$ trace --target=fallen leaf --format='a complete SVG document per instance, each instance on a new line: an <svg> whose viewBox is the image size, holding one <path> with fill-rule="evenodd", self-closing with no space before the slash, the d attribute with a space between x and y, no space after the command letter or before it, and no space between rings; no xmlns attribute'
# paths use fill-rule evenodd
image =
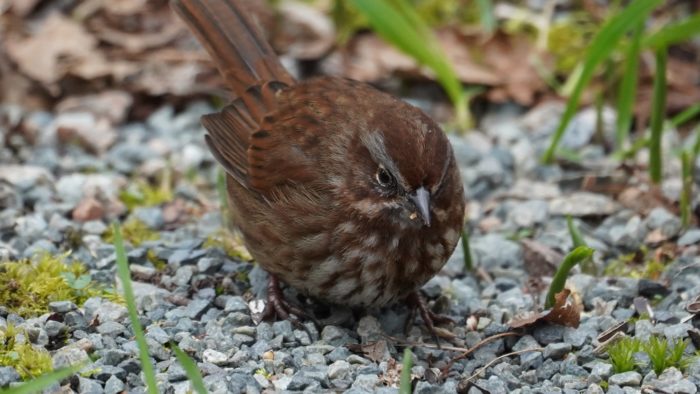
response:
<svg viewBox="0 0 700 394"><path fill-rule="evenodd" d="M364 344L347 344L348 349L354 352L364 354L368 358L373 361L378 362L385 361L390 358L390 355L387 342L384 340L378 340L380 341L371 342Z"/></svg>
<svg viewBox="0 0 700 394"><path fill-rule="evenodd" d="M100 219L104 216L104 207L96 198L92 197L86 197L78 203L72 213L73 220L83 222Z"/></svg>
<svg viewBox="0 0 700 394"><path fill-rule="evenodd" d="M543 244L533 240L527 239L521 239L520 242L523 246L525 270L532 277L553 276L559 264L560 264L564 257L561 253Z"/></svg>
<svg viewBox="0 0 700 394"><path fill-rule="evenodd" d="M568 299L571 293L569 289L565 289L555 295L555 306L550 310L537 313L533 313L514 318L509 324L511 328L515 329L530 326L540 322L546 322L563 326L577 328L580 322L581 306L574 301Z"/></svg>
<svg viewBox="0 0 700 394"><path fill-rule="evenodd" d="M88 58L99 56L99 52L93 51L98 41L87 32L83 26L57 13L53 13L42 22L40 30L28 38L20 39L13 36L7 37L6 46L8 54L24 73L37 81L47 84L52 84L63 76L71 64L79 63Z"/></svg>
<svg viewBox="0 0 700 394"><path fill-rule="evenodd" d="M316 7L300 2L285 1L279 4L278 10L280 17L285 23L279 24L274 34L274 43L276 48L284 48L287 54L297 59L311 60L320 58L332 48L336 41L336 34L334 25L328 16Z"/></svg>
<svg viewBox="0 0 700 394"><path fill-rule="evenodd" d="M80 96L71 96L63 100L56 105L56 112L60 113L73 112L88 112L98 117L102 117L107 119L114 124L120 124L124 121L133 102L133 96L127 92L114 90L109 90L95 94Z"/></svg>

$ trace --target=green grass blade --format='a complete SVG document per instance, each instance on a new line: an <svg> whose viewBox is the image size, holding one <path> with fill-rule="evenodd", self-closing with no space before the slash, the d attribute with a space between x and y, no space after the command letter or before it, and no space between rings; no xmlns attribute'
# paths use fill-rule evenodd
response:
<svg viewBox="0 0 700 394"><path fill-rule="evenodd" d="M467 229L463 229L461 234L462 242L462 248L464 256L464 261L465 271L469 272L473 271L473 262L469 240L469 236L466 230Z"/></svg>
<svg viewBox="0 0 700 394"><path fill-rule="evenodd" d="M697 103L687 108L683 111L672 118L671 123L674 127L678 127L700 114L700 103Z"/></svg>
<svg viewBox="0 0 700 394"><path fill-rule="evenodd" d="M451 65L433 38L428 28L417 13L403 0L393 0L394 8L387 1L369 0L352 0L352 4L363 14L367 17L370 24L379 35L402 51L413 57L420 63L427 66L435 73L438 80L455 106L457 121L460 126L465 128L469 126L469 116L466 98L462 86Z"/></svg>
<svg viewBox="0 0 700 394"><path fill-rule="evenodd" d="M479 20L483 30L488 34L492 34L496 29L496 20L494 14L493 8L493 4L491 0L476 0L477 7L479 16Z"/></svg>
<svg viewBox="0 0 700 394"><path fill-rule="evenodd" d="M131 281L130 274L120 227L117 222L113 224L114 244L116 253L117 271L119 277L122 283L124 295L130 319L139 350L139 356L146 381L147 389L149 394L157 394L158 392L154 369L149 357L148 348L145 338L143 329L140 323L136 306L134 294Z"/></svg>
<svg viewBox="0 0 700 394"><path fill-rule="evenodd" d="M682 185L680 199L680 212L682 227L684 229L688 228L692 214L692 197L693 177L692 168L693 164L691 151L686 150L681 151L682 175Z"/></svg>
<svg viewBox="0 0 700 394"><path fill-rule="evenodd" d="M651 113L651 134L649 146L650 152L649 170L651 179L654 183L660 183L662 176L662 154L661 139L664 125L666 102L666 90L667 92L666 79L667 49L662 48L656 51L656 68L653 86L653 95Z"/></svg>
<svg viewBox="0 0 700 394"><path fill-rule="evenodd" d="M645 21L651 11L663 2L661 0L638 0L633 2L626 8L614 17L599 30L593 39L585 57L581 73L567 102L565 110L559 125L553 136L549 146L542 159L546 163L552 162L556 152L558 144L562 137L567 126L575 114L582 94L585 87L591 79L597 65L607 57L617 45L615 45L626 32Z"/></svg>
<svg viewBox="0 0 700 394"><path fill-rule="evenodd" d="M573 267L579 263L591 257L594 251L593 249L586 246L579 246L572 251L567 255L555 274L549 288L545 301L545 308L549 309L553 307L555 303L555 295L563 290L568 274Z"/></svg>
<svg viewBox="0 0 700 394"><path fill-rule="evenodd" d="M412 394L411 374L411 370L413 365L412 354L410 348L405 348L402 365L402 370L400 380L399 394Z"/></svg>
<svg viewBox="0 0 700 394"><path fill-rule="evenodd" d="M656 49L667 47L671 45L689 40L700 33L700 14L695 14L682 21L666 26L648 37L644 41L644 46Z"/></svg>
<svg viewBox="0 0 700 394"><path fill-rule="evenodd" d="M587 246L587 245L580 232L573 222L572 216L568 215L567 218L567 224L568 230L570 234L574 248L581 246Z"/></svg>
<svg viewBox="0 0 700 394"><path fill-rule="evenodd" d="M638 71L642 33L644 28L644 23L639 23L634 29L626 56L623 78L621 82L618 94L617 109L616 140L616 149L622 149L628 137L632 121L634 99L635 99L638 80Z"/></svg>
<svg viewBox="0 0 700 394"><path fill-rule="evenodd" d="M220 203L221 221L223 228L228 228L229 224L228 194L227 192L226 177L226 173L220 167L217 172L216 186L218 198Z"/></svg>
<svg viewBox="0 0 700 394"><path fill-rule="evenodd" d="M695 132L696 139L692 148L692 153L691 162L694 163L700 153L700 127L697 127L694 132Z"/></svg>
<svg viewBox="0 0 700 394"><path fill-rule="evenodd" d="M171 346L179 362L182 366L186 373L195 391L199 394L207 394L208 392L206 388L198 367L192 359L176 345L172 342Z"/></svg>
<svg viewBox="0 0 700 394"><path fill-rule="evenodd" d="M80 370L84 364L80 364L47 373L15 387L4 389L0 388L0 394L31 394L40 392L51 385L68 377Z"/></svg>

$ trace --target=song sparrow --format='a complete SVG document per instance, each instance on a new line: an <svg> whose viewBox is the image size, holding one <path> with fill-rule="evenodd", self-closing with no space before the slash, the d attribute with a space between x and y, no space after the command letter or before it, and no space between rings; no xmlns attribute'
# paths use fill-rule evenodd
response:
<svg viewBox="0 0 700 394"><path fill-rule="evenodd" d="M203 116L202 122L208 132L205 138L211 152L227 173L227 185L233 222L238 227L251 254L270 275L268 311L282 318L290 318L289 313L304 314L281 298L278 279L311 296L327 302L355 307L379 307L407 298L418 307L427 326L432 330L435 317L428 309L417 290L441 269L457 244L462 229L465 204L461 179L450 143L438 125L419 109L360 82L335 77L321 77L298 82L286 71L238 0L174 0L173 7L209 52L228 85L238 97L220 112Z"/></svg>

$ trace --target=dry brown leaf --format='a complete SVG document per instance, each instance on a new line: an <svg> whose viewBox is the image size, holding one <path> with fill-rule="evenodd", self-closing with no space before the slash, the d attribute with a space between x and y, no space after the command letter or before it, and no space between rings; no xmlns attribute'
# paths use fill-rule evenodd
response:
<svg viewBox="0 0 700 394"><path fill-rule="evenodd" d="M384 340L378 340L380 341L371 342L364 344L350 344L346 345L348 349L354 352L362 353L366 356L371 360L377 362L385 361L390 355L387 342Z"/></svg>
<svg viewBox="0 0 700 394"><path fill-rule="evenodd" d="M281 14L280 16L285 23L278 25L274 35L274 43L276 47L285 49L288 54L297 59L318 59L328 52L336 42L336 34L334 25L328 16L316 7L303 3L286 1L279 4L278 10Z"/></svg>
<svg viewBox="0 0 700 394"><path fill-rule="evenodd" d="M509 324L511 328L515 329L530 326L540 322L546 322L563 326L577 328L580 322L581 306L572 299L568 299L571 293L570 289L565 289L555 295L555 306L550 310L537 313L537 312L520 317L514 318Z"/></svg>
<svg viewBox="0 0 700 394"><path fill-rule="evenodd" d="M637 187L628 187L619 194L618 200L621 205L638 213L644 215L648 215L655 207L664 207L673 213L678 209L666 199L661 191L657 188L653 188L646 190L641 189Z"/></svg>
<svg viewBox="0 0 700 394"><path fill-rule="evenodd" d="M124 48L127 52L133 54L142 52L147 49L162 47L170 43L184 31L184 27L182 23L173 23L164 25L162 30L150 33L145 32L133 33L128 33L114 29L105 25L98 25L96 29L96 33L99 39L113 45Z"/></svg>
<svg viewBox="0 0 700 394"><path fill-rule="evenodd" d="M6 43L8 54L24 73L37 81L47 84L52 84L62 77L71 64L79 64L86 59L99 56L99 52L94 51L97 40L92 36L79 24L58 13L53 13L44 20L38 32L30 37L22 39L11 36L7 38Z"/></svg>
<svg viewBox="0 0 700 394"><path fill-rule="evenodd" d="M570 290L565 289L555 295L555 305L547 315L543 317L543 320L551 323L569 327L577 328L580 322L581 306L572 300L569 300Z"/></svg>
<svg viewBox="0 0 700 394"><path fill-rule="evenodd" d="M0 0L0 15L7 11L10 11L14 14L20 17L24 17L28 15L34 8L40 0Z"/></svg>
<svg viewBox="0 0 700 394"><path fill-rule="evenodd" d="M148 3L148 0L111 0L107 1L102 1L101 5L107 12L115 15L124 16L135 14L142 11Z"/></svg>
<svg viewBox="0 0 700 394"><path fill-rule="evenodd" d="M562 254L551 248L539 242L528 239L523 239L520 241L523 246L525 268L527 273L532 277L538 278L545 276L552 276L556 270L556 269L564 257Z"/></svg>
<svg viewBox="0 0 700 394"><path fill-rule="evenodd" d="M114 90L109 90L97 94L81 96L72 96L63 100L56 105L56 111L60 113L69 112L89 112L96 116L107 118L112 124L119 124L124 121L133 102L133 96L127 92Z"/></svg>

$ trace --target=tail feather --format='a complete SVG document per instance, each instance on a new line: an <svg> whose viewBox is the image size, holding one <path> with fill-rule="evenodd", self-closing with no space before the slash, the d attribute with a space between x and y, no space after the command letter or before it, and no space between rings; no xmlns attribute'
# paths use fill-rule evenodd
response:
<svg viewBox="0 0 700 394"><path fill-rule="evenodd" d="M294 83L293 77L284 69L274 51L266 41L251 18L244 11L237 0L172 0L171 5L193 32L212 57L229 87L248 105L253 105L246 96L249 88L276 81L289 85Z"/></svg>

